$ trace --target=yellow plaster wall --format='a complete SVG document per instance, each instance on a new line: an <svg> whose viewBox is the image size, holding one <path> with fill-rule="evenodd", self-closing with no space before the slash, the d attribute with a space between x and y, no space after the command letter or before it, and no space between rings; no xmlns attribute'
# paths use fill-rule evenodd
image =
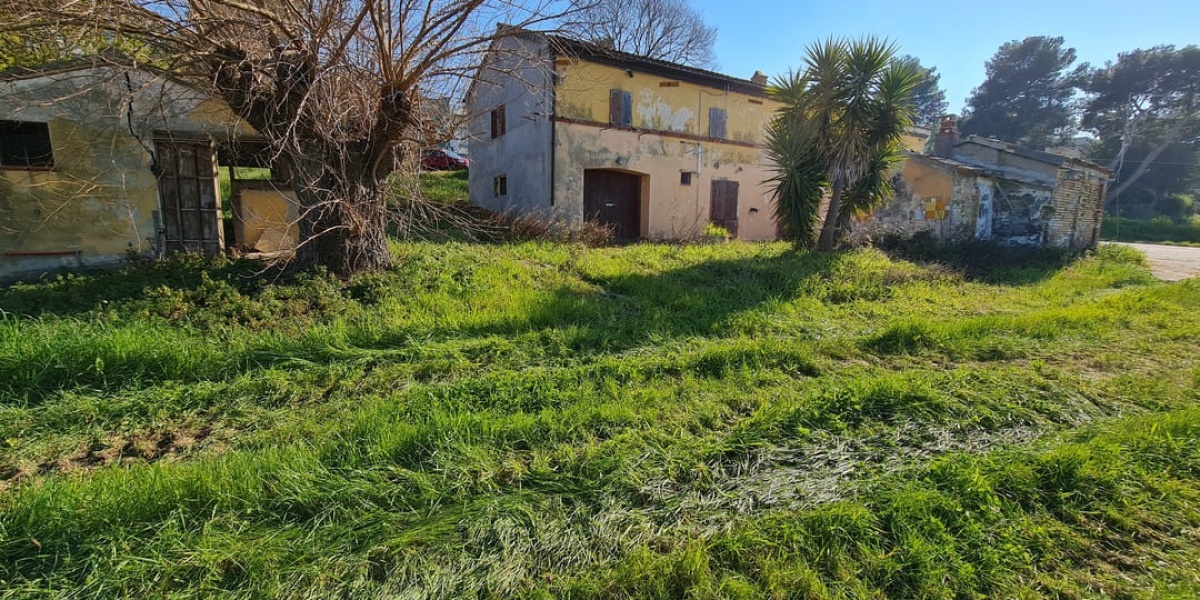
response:
<svg viewBox="0 0 1200 600"><path fill-rule="evenodd" d="M925 136L917 135L911 132L905 132L901 138L901 144L903 148L911 152L918 153L924 153L927 142L929 138Z"/></svg>
<svg viewBox="0 0 1200 600"><path fill-rule="evenodd" d="M299 239L298 218L298 203L294 192L289 190L235 188L236 197L234 204L237 208L234 222L235 234L240 243L247 248L263 252L272 252L295 249Z"/></svg>
<svg viewBox="0 0 1200 600"><path fill-rule="evenodd" d="M579 222L583 214L583 182L585 169L614 169L643 176L643 203L641 207L641 236L648 239L693 239L701 236L709 218L712 181L718 179L739 181L739 238L749 240L770 240L776 238L776 229L771 214L771 189L763 183L771 174L760 149L710 142L687 141L670 136L616 129L602 129L587 125L559 123L556 130L554 195L556 217L567 223ZM702 151L698 174L693 175L691 185L682 185L679 178L682 171L697 171L697 144Z"/></svg>
<svg viewBox="0 0 1200 600"><path fill-rule="evenodd" d="M905 161L900 168L901 179L898 183L895 195L892 199L869 215L860 216L853 225L851 237L861 241L877 235L897 233L908 235L923 231L931 233L938 239L948 239L963 232L967 224L974 224L977 210L970 188L973 178L965 178L957 194L955 192L956 178L951 171L933 166L914 158Z"/></svg>
<svg viewBox="0 0 1200 600"><path fill-rule="evenodd" d="M73 72L64 76L19 80L1 88L3 99L24 110L5 114L4 118L47 122L55 166L49 170L0 168L0 279L21 273L42 271L58 267L104 264L123 260L129 253L148 254L156 250L157 234L154 213L159 210L158 181L151 169L150 149L155 131L167 131L178 135L223 138L256 133L223 102L176 84L134 73L136 93L130 106L124 79L98 73ZM23 253L70 253L56 256L18 256Z"/></svg>
<svg viewBox="0 0 1200 600"><path fill-rule="evenodd" d="M567 118L607 124L609 117L609 94L614 88L630 92L632 97L634 128L674 132L703 137L709 136L709 108L721 108L727 110L727 139L750 143L762 143L764 127L779 104L769 99L696 84L667 77L633 71L631 77L625 69L581 60L560 59L555 65L559 81L556 87L556 114Z"/></svg>
<svg viewBox="0 0 1200 600"><path fill-rule="evenodd" d="M151 250L155 235L153 214L158 208L157 182L150 169L148 156L133 138L110 129L95 128L59 118L48 123L55 165L52 170L0 169L0 264L0 276L27 270L66 264L102 262L121 259L129 252L142 253ZM78 252L80 257L15 257L5 253Z"/></svg>
<svg viewBox="0 0 1200 600"><path fill-rule="evenodd" d="M908 160L904 163L902 171L905 184L907 189L912 191L914 195L927 199L937 198L942 199L949 199L952 193L953 179L951 175L945 171L932 167L917 160Z"/></svg>
<svg viewBox="0 0 1200 600"><path fill-rule="evenodd" d="M771 212L771 189L762 183L772 175L762 149L765 127L779 104L769 99L645 73L586 61L560 59L555 65L559 81L555 89L555 111L558 116L591 124L557 122L555 131L554 212L561 221L576 222L583 216L583 178L585 169L612 169L642 175L641 236L648 239L693 239L701 236L709 218L712 181L720 178L739 182L739 239L770 240L777 236ZM632 125L637 131L608 127L610 90L630 91L633 106ZM710 107L727 110L726 138L738 144L708 139ZM691 185L680 184L682 171L694 172Z"/></svg>

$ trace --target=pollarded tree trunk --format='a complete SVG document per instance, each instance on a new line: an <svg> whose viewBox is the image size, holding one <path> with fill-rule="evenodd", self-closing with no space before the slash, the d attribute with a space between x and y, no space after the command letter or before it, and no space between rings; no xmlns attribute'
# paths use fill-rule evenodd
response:
<svg viewBox="0 0 1200 600"><path fill-rule="evenodd" d="M385 182L365 173L348 176L331 176L327 173L328 163L318 164L311 160L300 161L295 188L300 203L300 245L297 252L299 267L321 266L340 276L385 269L391 267L391 256L388 248L387 227L387 203Z"/></svg>
<svg viewBox="0 0 1200 600"><path fill-rule="evenodd" d="M388 268L391 264L387 235L387 175L395 165L396 142L417 123L408 89L356 87L353 79L345 78L319 85L318 53L301 45L297 48L277 46L258 62L232 59L241 56L238 48L230 48L214 67L222 97L257 131L272 141L272 147L290 168L300 208L297 264L302 268L323 266L340 277Z"/></svg>

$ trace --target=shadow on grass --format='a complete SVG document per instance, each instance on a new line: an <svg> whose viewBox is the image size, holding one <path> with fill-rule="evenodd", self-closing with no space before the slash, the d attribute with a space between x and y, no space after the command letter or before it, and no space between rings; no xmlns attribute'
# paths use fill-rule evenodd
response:
<svg viewBox="0 0 1200 600"><path fill-rule="evenodd" d="M807 294L833 302L850 301L858 294L868 297L886 293L884 281L854 282L862 285L830 294L827 285L837 283L833 274L846 259L845 253L818 254L790 251L774 256L709 261L651 274L624 273L607 276L579 274L585 285L567 285L550 290L525 313L481 324L437 332L435 338L464 340L538 333L556 336L560 349L576 357L617 352L675 339L721 335L737 317L772 301L786 302ZM417 336L415 332L397 332L380 337L357 341L363 349L385 349L406 346Z"/></svg>
<svg viewBox="0 0 1200 600"><path fill-rule="evenodd" d="M22 316L45 316L72 317L143 297L147 291L163 287L184 291L194 291L211 282L226 283L242 294L255 295L285 277L285 272L261 262L194 255L180 255L169 259L158 261L135 261L111 270L91 270L48 274L38 279L0 287L0 311Z"/></svg>
<svg viewBox="0 0 1200 600"><path fill-rule="evenodd" d="M58 391L82 387L101 390L136 388L161 382L229 379L258 369L301 368L358 359L412 364L417 379L436 379L496 354L495 337L538 346L531 354L576 358L623 351L676 339L720 335L733 319L772 300L787 301L821 288L849 255L788 252L778 255L706 261L667 271L640 273L621 268L606 276L578 272L582 282L551 289L513 315L474 325L378 331L368 326L323 335L240 337L232 344L201 334L175 334L170 322L83 323L78 327L42 326L35 322L13 325L7 351L15 360L0 363L0 404L36 405ZM198 263L169 262L95 276L65 277L58 285L8 289L1 297L8 312L65 316L94 309L101 299L130 298L153 286L187 287L220 278L253 287L267 284L246 276L255 272L238 263L217 263L209 269ZM389 285L385 293L400 293Z"/></svg>
<svg viewBox="0 0 1200 600"><path fill-rule="evenodd" d="M917 235L907 238L885 238L877 243L878 248L895 260L905 260L925 266L941 266L962 274L966 280L995 285L1020 286L1033 285L1053 277L1079 257L1079 253L1060 249L1042 248L1005 247L990 243L979 242L956 244L940 244L928 236Z"/></svg>
<svg viewBox="0 0 1200 600"><path fill-rule="evenodd" d="M276 332L274 324L264 326L262 337L251 328L230 330L236 343L222 344L207 332L222 331L238 317L222 304L241 302L235 294L208 298L209 283L219 281L270 301L249 304L247 310L266 311L266 321L280 320L281 303L269 293L273 279L260 264L186 258L90 276L66 276L53 283L0 290L0 308L15 314L71 316L94 310L104 301L116 303L160 286L193 290L214 303L204 306L183 336L170 321L97 323L82 327L28 325L28 331L11 327L10 360L0 372L9 382L3 395L13 402L37 403L50 392L82 386L108 390L169 380L225 379L256 370L360 360L412 363L414 377L432 379L478 367L507 352L562 359L585 358L692 338L734 336L775 326L762 306L805 298L819 304L887 301L895 287L916 279L946 280L946 269L914 269L893 265L863 253L813 253L786 251L710 259L667 270L640 267L634 254L607 267L572 263L561 268L576 270L561 286L544 290L512 312L500 311L478 321L398 327L357 324L340 329L307 331L307 324L365 301L354 290L369 283L379 284L374 296L408 293L421 283L412 281L411 273L389 272L341 288L336 282L297 287L295 303L321 305L292 323L296 329ZM1013 285L1036 283L1059 270L1044 262L1026 271L994 266L997 281ZM805 331L789 331L791 337L806 338ZM826 325L813 323L814 336Z"/></svg>

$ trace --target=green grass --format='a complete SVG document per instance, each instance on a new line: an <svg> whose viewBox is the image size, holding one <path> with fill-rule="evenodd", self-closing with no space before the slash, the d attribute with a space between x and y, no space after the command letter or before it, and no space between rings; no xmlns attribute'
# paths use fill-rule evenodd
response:
<svg viewBox="0 0 1200 600"><path fill-rule="evenodd" d="M1191 245L1200 245L1200 217L1194 217L1188 221L1181 223L1162 217L1147 221L1119 217L1105 216L1102 226L1101 235L1103 239L1115 241L1173 243Z"/></svg>
<svg viewBox="0 0 1200 600"><path fill-rule="evenodd" d="M420 186L425 200L442 204L455 205L467 204L469 199L468 182L468 171L463 170L459 171L446 171L424 172L420 173Z"/></svg>
<svg viewBox="0 0 1200 600"><path fill-rule="evenodd" d="M1058 260L962 271L895 260L873 249L814 256L778 244L644 245L596 249L549 243L489 244L396 242L396 268L344 281L319 273L289 278L251 263L185 258L93 275L67 275L0 291L0 597L73 597L976 598L1194 597L1200 588L1200 283L1155 283L1136 252L1113 246L1069 264Z"/></svg>

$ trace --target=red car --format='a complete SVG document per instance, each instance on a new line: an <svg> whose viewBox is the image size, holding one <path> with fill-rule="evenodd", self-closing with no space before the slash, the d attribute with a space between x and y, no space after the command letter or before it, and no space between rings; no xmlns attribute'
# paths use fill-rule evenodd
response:
<svg viewBox="0 0 1200 600"><path fill-rule="evenodd" d="M434 170L465 170L469 168L470 160L450 150L438 149L426 150L422 153L422 165L425 169Z"/></svg>

